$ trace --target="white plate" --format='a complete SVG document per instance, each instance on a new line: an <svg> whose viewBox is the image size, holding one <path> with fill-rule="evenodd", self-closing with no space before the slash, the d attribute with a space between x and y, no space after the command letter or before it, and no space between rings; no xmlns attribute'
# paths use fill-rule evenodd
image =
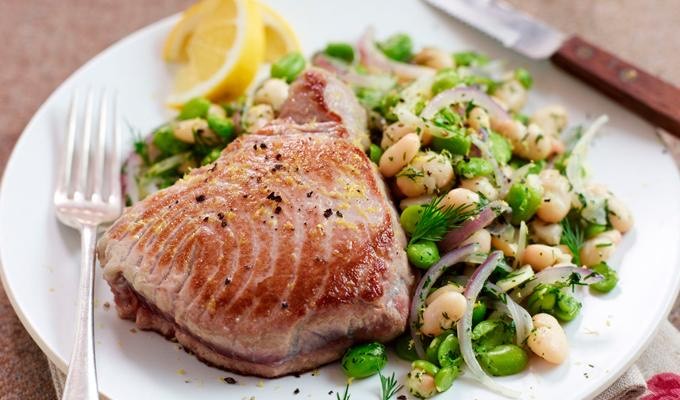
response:
<svg viewBox="0 0 680 400"><path fill-rule="evenodd" d="M638 356L671 306L680 282L680 179L677 168L654 133L652 127L545 63L530 62L499 47L496 43L414 1L395 2L274 0L270 1L297 29L305 51L310 53L330 40L354 41L367 25L375 25L381 37L400 30L411 34L419 44L434 44L450 50L475 49L509 61L511 65L527 65L534 75L536 86L527 109L558 101L569 109L572 123L579 123L604 112L612 118L593 147L590 156L596 180L605 183L630 206L636 218L635 230L627 235L617 254L620 286L607 296L586 296L582 315L566 327L572 349L569 360L555 369L533 359L529 370L517 376L500 379L506 385L523 390L526 398L584 399L592 397L616 379ZM64 131L68 100L74 88L90 85L115 88L120 92L122 115L133 128L146 133L172 115L162 104L168 89L168 72L160 57L162 43L176 16L153 24L104 51L67 80L40 108L19 140L6 169L0 202L0 243L3 284L21 320L48 357L64 371L70 354L74 330L75 292L78 276L79 238L74 231L57 223L51 201L54 186L55 162ZM97 271L95 326L99 380L102 393L114 399L179 399L199 396L204 399L285 398L333 399L345 383L338 364L328 366L313 374L270 380L242 377L206 366L154 333L134 332L132 323L118 319L114 309L102 307L113 297ZM440 399L467 398L493 399L498 397L464 376ZM379 398L378 377L352 383L352 399ZM396 371L401 379L408 365L392 356L386 371ZM236 376L239 384L229 385L220 380L226 376Z"/></svg>

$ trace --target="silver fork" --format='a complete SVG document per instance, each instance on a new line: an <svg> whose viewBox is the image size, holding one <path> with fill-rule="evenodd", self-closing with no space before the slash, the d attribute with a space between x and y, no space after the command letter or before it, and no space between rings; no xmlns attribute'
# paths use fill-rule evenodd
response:
<svg viewBox="0 0 680 400"><path fill-rule="evenodd" d="M63 396L65 400L82 399L93 400L98 399L93 332L93 296L96 236L98 225L112 221L120 215L122 206L119 172L121 142L115 96L107 95L103 90L98 97L91 88L87 94L83 110L78 92L73 95L69 114L65 153L61 165L54 201L57 217L63 223L80 231L81 237L81 262L76 321L76 334ZM95 96L99 98L97 110L95 112Z"/></svg>

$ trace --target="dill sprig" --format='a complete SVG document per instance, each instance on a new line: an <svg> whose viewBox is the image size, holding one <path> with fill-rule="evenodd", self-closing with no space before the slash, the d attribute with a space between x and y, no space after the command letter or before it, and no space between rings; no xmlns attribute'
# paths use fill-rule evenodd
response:
<svg viewBox="0 0 680 400"><path fill-rule="evenodd" d="M440 209L439 205L443 197L437 197L430 202L424 209L411 237L410 244L421 240L438 241L442 239L446 233L458 227L465 221L479 212L478 207L468 204L464 204L457 206L448 206Z"/></svg>
<svg viewBox="0 0 680 400"><path fill-rule="evenodd" d="M343 395L341 398L339 392L336 393L336 399L339 400L350 400L349 388L349 384L347 384L344 391Z"/></svg>
<svg viewBox="0 0 680 400"><path fill-rule="evenodd" d="M381 383L381 390L382 400L390 400L394 396L395 396L398 391L402 389L403 385L398 385L394 371L390 377L386 377L379 372L379 376Z"/></svg>
<svg viewBox="0 0 680 400"><path fill-rule="evenodd" d="M573 222L566 218L562 223L563 232L560 241L561 244L565 245L569 249L573 256L574 265L580 265L580 249L583 247L585 239L585 235L583 230L577 222Z"/></svg>

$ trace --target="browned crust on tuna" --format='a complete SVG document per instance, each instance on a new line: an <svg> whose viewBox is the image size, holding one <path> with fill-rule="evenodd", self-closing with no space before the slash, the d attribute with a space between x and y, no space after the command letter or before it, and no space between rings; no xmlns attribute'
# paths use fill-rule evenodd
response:
<svg viewBox="0 0 680 400"><path fill-rule="evenodd" d="M392 339L405 329L410 291L413 281L404 253L405 239L376 169L363 152L344 139L315 133L308 127L286 136L246 135L233 142L215 164L199 168L172 187L159 192L128 209L98 243L98 256L115 295L120 316L136 320L140 328L157 330L169 337L172 331L180 343L208 362L233 371L271 377L311 368L334 360L354 341ZM323 127L341 133L342 127ZM130 291L119 289L128 284Z"/></svg>

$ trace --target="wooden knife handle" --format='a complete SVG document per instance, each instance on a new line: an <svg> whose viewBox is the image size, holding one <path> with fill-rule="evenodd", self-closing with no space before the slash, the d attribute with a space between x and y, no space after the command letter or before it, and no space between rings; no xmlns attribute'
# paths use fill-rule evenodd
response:
<svg viewBox="0 0 680 400"><path fill-rule="evenodd" d="M642 117L654 125L662 128L680 139L680 89L624 61L577 36L573 36L564 43L550 59L559 67L589 84L619 103Z"/></svg>

